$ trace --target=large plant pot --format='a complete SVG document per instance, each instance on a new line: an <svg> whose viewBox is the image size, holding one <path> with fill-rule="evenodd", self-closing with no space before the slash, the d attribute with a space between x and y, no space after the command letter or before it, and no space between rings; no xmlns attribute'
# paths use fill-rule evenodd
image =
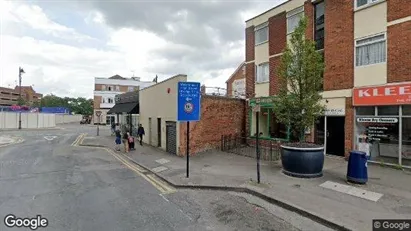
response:
<svg viewBox="0 0 411 231"><path fill-rule="evenodd" d="M286 145L281 145L281 158L283 170L283 173L290 176L304 178L310 178L321 177L324 163L324 147L315 145L308 144L304 145L298 144L288 144Z"/></svg>

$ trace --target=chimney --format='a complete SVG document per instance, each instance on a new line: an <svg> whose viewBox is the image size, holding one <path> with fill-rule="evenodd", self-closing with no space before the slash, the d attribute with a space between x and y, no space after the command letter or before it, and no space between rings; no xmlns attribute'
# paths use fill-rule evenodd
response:
<svg viewBox="0 0 411 231"><path fill-rule="evenodd" d="M205 95L206 93L206 87L207 86L203 85L201 87L201 95Z"/></svg>

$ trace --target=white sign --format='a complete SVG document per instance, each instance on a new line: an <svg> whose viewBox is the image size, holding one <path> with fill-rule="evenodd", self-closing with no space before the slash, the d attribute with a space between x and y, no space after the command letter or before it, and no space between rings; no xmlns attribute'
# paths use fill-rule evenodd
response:
<svg viewBox="0 0 411 231"><path fill-rule="evenodd" d="M398 118L394 118L378 117L364 117L360 118L357 118L357 122L364 123L398 123Z"/></svg>
<svg viewBox="0 0 411 231"><path fill-rule="evenodd" d="M231 95L238 97L244 97L245 99L245 79L238 79L234 81L233 80L232 86L232 90L233 94Z"/></svg>
<svg viewBox="0 0 411 231"><path fill-rule="evenodd" d="M325 109L324 114L327 116L344 116L345 114L345 108L331 109L327 109L329 108Z"/></svg>

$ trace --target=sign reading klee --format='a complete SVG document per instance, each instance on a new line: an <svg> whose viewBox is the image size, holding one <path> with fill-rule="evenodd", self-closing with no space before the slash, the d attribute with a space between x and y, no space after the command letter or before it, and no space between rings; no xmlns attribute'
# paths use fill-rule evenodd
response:
<svg viewBox="0 0 411 231"><path fill-rule="evenodd" d="M357 88L353 90L353 106L361 106L384 105L392 105L411 104L411 83L407 83L403 84L395 84L382 86Z"/></svg>

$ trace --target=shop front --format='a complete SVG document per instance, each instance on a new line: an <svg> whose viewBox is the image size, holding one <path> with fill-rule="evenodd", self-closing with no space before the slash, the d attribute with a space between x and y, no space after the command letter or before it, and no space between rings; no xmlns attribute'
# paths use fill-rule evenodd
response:
<svg viewBox="0 0 411 231"><path fill-rule="evenodd" d="M290 132L288 126L277 122L273 108L274 108L274 102L275 96L271 96L269 97L262 97L250 99L249 103L250 107L249 112L249 128L250 134L248 135L252 138L256 138L257 126L260 134L259 136L261 139L272 140L288 141ZM257 115L259 119L257 125Z"/></svg>
<svg viewBox="0 0 411 231"><path fill-rule="evenodd" d="M392 84L380 86L356 88L353 90L354 122L354 148L358 150L366 152L368 158L372 161L396 165L411 166L411 83L403 83L399 84Z"/></svg>

